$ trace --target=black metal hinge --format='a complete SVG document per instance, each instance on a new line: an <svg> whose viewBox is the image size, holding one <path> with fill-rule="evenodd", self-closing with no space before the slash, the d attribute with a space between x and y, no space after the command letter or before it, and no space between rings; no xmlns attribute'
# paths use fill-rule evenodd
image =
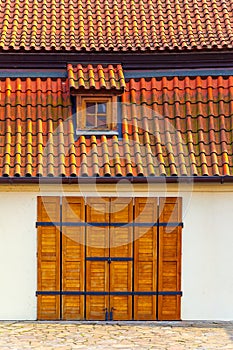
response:
<svg viewBox="0 0 233 350"><path fill-rule="evenodd" d="M36 222L36 228L42 226L42 227L51 226L60 226L65 227L69 226L74 227L84 227L88 226L99 227L129 227L182 227L183 229L183 222L138 222L124 223L120 222L116 223L102 222L104 223L96 222Z"/></svg>
<svg viewBox="0 0 233 350"><path fill-rule="evenodd" d="M35 296L42 295L83 295L102 296L106 296L110 295L115 296L130 296L134 295L139 296L149 296L153 295L166 296L182 296L184 292L180 291L157 291L159 292L153 291L137 291L123 292L117 291L117 292L97 291L37 291Z"/></svg>

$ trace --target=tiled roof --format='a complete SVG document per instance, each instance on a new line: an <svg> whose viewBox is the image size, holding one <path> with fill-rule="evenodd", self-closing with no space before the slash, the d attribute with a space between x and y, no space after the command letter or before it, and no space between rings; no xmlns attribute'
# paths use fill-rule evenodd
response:
<svg viewBox="0 0 233 350"><path fill-rule="evenodd" d="M79 91L92 90L98 91L99 90L110 90L122 93L125 88L125 81L122 66L120 65L108 65L104 66L100 64L96 65L89 64L87 65L82 65L80 64L76 65L68 64L67 68L68 74L69 85L71 89Z"/></svg>
<svg viewBox="0 0 233 350"><path fill-rule="evenodd" d="M105 51L168 50L233 49L233 5L232 0L112 0L65 0L61 1L51 0L44 1L30 0L6 0L1 2L0 11L0 49L5 50L44 50Z"/></svg>
<svg viewBox="0 0 233 350"><path fill-rule="evenodd" d="M0 87L0 176L39 176L124 176L129 175L138 176L142 175L147 176L197 175L201 176L222 175L233 175L233 77L221 77L215 78L208 77L184 78L173 78L131 79L126 84L126 90L122 96L122 136L81 136L76 139L72 115L69 88L66 80L56 79L1 79Z"/></svg>

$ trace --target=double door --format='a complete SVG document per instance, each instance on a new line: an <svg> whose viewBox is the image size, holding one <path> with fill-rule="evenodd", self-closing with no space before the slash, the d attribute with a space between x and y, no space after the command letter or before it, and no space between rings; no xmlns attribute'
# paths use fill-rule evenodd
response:
<svg viewBox="0 0 233 350"><path fill-rule="evenodd" d="M86 275L86 319L107 319L128 320L132 319L132 287L133 283L132 279L133 275L133 228L129 225L133 219L133 201L123 198L119 200L103 199L100 203L99 199L92 198L87 201L87 219L88 225L86 228Z"/></svg>
<svg viewBox="0 0 233 350"><path fill-rule="evenodd" d="M147 320L180 319L180 289L181 227L180 219L181 211L181 200L177 198L162 199L154 198L88 198L84 199L80 197L38 197L38 289L37 293L38 301L38 319L89 320Z"/></svg>

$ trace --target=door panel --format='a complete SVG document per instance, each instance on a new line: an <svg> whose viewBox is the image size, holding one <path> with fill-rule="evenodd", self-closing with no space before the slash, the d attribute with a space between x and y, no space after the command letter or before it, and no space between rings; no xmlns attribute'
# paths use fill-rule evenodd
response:
<svg viewBox="0 0 233 350"><path fill-rule="evenodd" d="M87 214L86 218L87 222L92 222L101 223L101 222L105 223L109 222L109 203L110 199L109 198L101 197L91 197L86 199L86 207Z"/></svg>
<svg viewBox="0 0 233 350"><path fill-rule="evenodd" d="M111 199L110 206L110 225L111 223L110 230L110 257L132 257L133 230L131 226L126 225L133 222L133 201L126 198L118 198L115 200ZM122 223L122 226L114 226L114 223Z"/></svg>
<svg viewBox="0 0 233 350"><path fill-rule="evenodd" d="M108 264L105 260L104 262L100 261L86 261L86 272L87 270L86 279L86 291L94 293L97 292L102 292L106 293L109 288L108 269ZM106 309L109 309L109 299L108 295L86 295L86 320L105 320L105 313Z"/></svg>
<svg viewBox="0 0 233 350"><path fill-rule="evenodd" d="M180 225L175 227L159 227L159 263L158 286L158 291L161 292L165 291L168 292L179 292L181 289L181 229ZM181 295L158 295L158 316L159 320L180 320L180 311ZM181 222L181 209L182 203L181 198L160 198L160 204L161 212L159 217L160 222L177 223Z"/></svg>
<svg viewBox="0 0 233 350"><path fill-rule="evenodd" d="M119 227L110 225L110 258L120 259L117 261L112 260L109 265L110 269L109 271L110 277L110 292L132 292L132 261L133 255L132 251L133 233L133 228L126 225L133 222L133 200L128 198L118 198L115 200L111 199L110 206L110 224L119 223L126 224ZM112 316L113 320L132 320L132 296L128 295L110 295L110 312L112 309Z"/></svg>
<svg viewBox="0 0 233 350"><path fill-rule="evenodd" d="M109 228L103 227L94 227L88 226L86 229L86 257L108 257L109 255Z"/></svg>
<svg viewBox="0 0 233 350"><path fill-rule="evenodd" d="M80 243L83 242L83 233L76 231L81 229L79 228L70 228L63 228L62 245L62 291L73 291L77 292L84 291L84 245ZM75 319L79 320L84 318L84 295L62 295L62 318L66 320L71 320Z"/></svg>
<svg viewBox="0 0 233 350"><path fill-rule="evenodd" d="M112 261L110 265L110 292L132 292L132 262L120 261ZM110 312L112 309L112 316L113 320L132 320L132 296L124 295L110 295Z"/></svg>
<svg viewBox="0 0 233 350"><path fill-rule="evenodd" d="M109 237L109 228L103 227L87 227L86 230L86 292L102 292L106 293L109 289L109 274L108 272L109 268L107 260L108 256ZM86 295L86 320L105 320L105 309L109 307L109 300L108 295L104 295L100 296L96 295ZM107 259L103 261L100 259Z"/></svg>
<svg viewBox="0 0 233 350"><path fill-rule="evenodd" d="M63 197L62 202L62 221L65 222L73 222L75 223L80 222L84 222L85 220L85 210L84 199L81 197Z"/></svg>
<svg viewBox="0 0 233 350"><path fill-rule="evenodd" d="M135 229L134 256L134 290L137 292L157 292L157 228L154 226L149 227L143 226L136 226ZM152 224L157 222L157 198L135 198L135 221L140 224L146 223L150 223ZM134 318L137 320L156 320L156 295L135 295L134 302Z"/></svg>
<svg viewBox="0 0 233 350"><path fill-rule="evenodd" d="M51 291L59 291L60 287L60 274L59 263L60 259L59 254L59 246L60 242L59 235L59 231L54 227L40 227L38 230L38 288L39 291L53 292ZM38 320L45 320L60 319L60 295L38 295Z"/></svg>
<svg viewBox="0 0 233 350"><path fill-rule="evenodd" d="M114 223L118 223L120 222L124 223L128 223L133 221L133 198L128 198L120 197L115 199L113 198L110 199L110 222Z"/></svg>
<svg viewBox="0 0 233 350"><path fill-rule="evenodd" d="M107 295L86 295L86 320L105 320L105 315L106 309L109 309L109 298L107 294L109 287L109 274L108 272L109 268L107 260L109 253L109 228L105 226L92 226L91 223L109 223L109 198L88 198L87 203L87 222L91 224L86 227L86 292L101 292ZM106 260L100 260L106 258Z"/></svg>
<svg viewBox="0 0 233 350"><path fill-rule="evenodd" d="M59 222L60 220L60 198L58 197L52 196L48 196L46 197L38 197L37 199L38 213L37 218L39 222Z"/></svg>
<svg viewBox="0 0 233 350"><path fill-rule="evenodd" d="M38 286L38 292L56 292L60 290L60 235L59 228L52 226L47 227L42 226L38 228L38 268L37 272ZM60 295L37 295L37 316L39 320L55 320L60 318ZM59 222L60 218L60 201L59 197L43 197L45 198L38 197L38 222Z"/></svg>
<svg viewBox="0 0 233 350"><path fill-rule="evenodd" d="M132 227L128 228L120 227L110 227L110 257L131 257L132 259L132 248L133 232Z"/></svg>
<svg viewBox="0 0 233 350"><path fill-rule="evenodd" d="M84 291L84 250L84 227L80 226L68 227L70 226L63 226L62 231L62 292L79 292ZM62 217L63 223L82 222L85 220L84 211L84 202L83 198L75 197L65 197L62 201ZM62 319L67 320L79 320L84 318L84 295L62 295Z"/></svg>
<svg viewBox="0 0 233 350"><path fill-rule="evenodd" d="M104 226L96 226L95 223L99 224L103 223L105 224L109 222L109 199L101 198L100 203L98 198L88 198L87 203L86 215L86 219L89 224L86 228L86 257L108 257L109 241L109 227Z"/></svg>

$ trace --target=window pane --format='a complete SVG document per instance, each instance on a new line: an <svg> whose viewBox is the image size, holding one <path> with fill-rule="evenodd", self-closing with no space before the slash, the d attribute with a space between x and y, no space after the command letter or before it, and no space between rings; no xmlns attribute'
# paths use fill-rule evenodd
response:
<svg viewBox="0 0 233 350"><path fill-rule="evenodd" d="M86 113L91 114L95 114L95 109L96 103L94 102L95 103L87 102L86 105Z"/></svg>
<svg viewBox="0 0 233 350"><path fill-rule="evenodd" d="M106 103L98 103L98 112L96 113L106 114Z"/></svg>
<svg viewBox="0 0 233 350"><path fill-rule="evenodd" d="M107 129L106 116L98 116L97 122L98 124L98 128L105 129Z"/></svg>
<svg viewBox="0 0 233 350"><path fill-rule="evenodd" d="M86 127L88 128L92 128L96 127L95 122L95 115L93 115L87 114L86 117Z"/></svg>

